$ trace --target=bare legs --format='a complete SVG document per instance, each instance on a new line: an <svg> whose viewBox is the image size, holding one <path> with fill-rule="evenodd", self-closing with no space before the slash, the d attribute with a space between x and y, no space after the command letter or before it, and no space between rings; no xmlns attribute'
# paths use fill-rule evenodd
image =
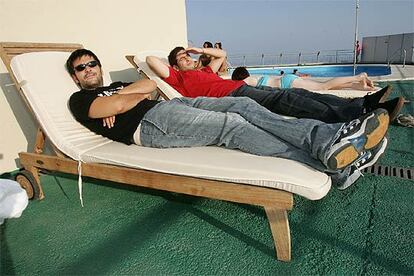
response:
<svg viewBox="0 0 414 276"><path fill-rule="evenodd" d="M366 73L362 73L356 76L346 77L337 77L329 80L325 82L320 82L308 79L299 78L295 79L292 83L292 87L297 88L302 88L310 90L337 90L346 88L350 88L356 90L375 90L373 83L368 77Z"/></svg>

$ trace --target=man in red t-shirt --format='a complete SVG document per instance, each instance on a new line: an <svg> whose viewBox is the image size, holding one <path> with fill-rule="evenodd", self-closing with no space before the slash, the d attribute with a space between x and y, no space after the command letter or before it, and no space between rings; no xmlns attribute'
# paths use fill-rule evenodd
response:
<svg viewBox="0 0 414 276"><path fill-rule="evenodd" d="M193 98L201 96L208 97L223 97L227 96L238 97L248 97L254 100L274 113L301 118L307 118L316 119L327 123L346 122L357 118L368 112L380 108L386 109L390 115L390 119L395 118L402 106L398 98L391 101L385 102L391 91L390 87L385 87L376 93L359 98L347 99L328 94L314 93L304 89L296 88L285 89L268 87L255 87L248 85L243 81L238 81L222 79L216 73L226 58L226 53L223 49L211 48L191 48L176 47L170 52L168 59L170 66L157 57L148 55L146 61L151 69L160 77L184 96ZM196 69L196 63L189 54L205 54L215 58L205 67Z"/></svg>

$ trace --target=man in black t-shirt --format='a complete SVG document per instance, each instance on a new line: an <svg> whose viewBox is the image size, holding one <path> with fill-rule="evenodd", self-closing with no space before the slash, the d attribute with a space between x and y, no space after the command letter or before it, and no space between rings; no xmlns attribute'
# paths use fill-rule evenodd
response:
<svg viewBox="0 0 414 276"><path fill-rule="evenodd" d="M159 102L146 99L150 93L157 88L154 81L150 80L140 80L133 83L129 83L115 82L108 86L103 86L103 79L100 61L94 53L85 49L80 49L72 54L67 63L67 68L73 79L82 89L72 95L69 101L69 106L72 113L77 120L89 129L96 133L109 138L113 140L129 144L133 143L133 136L142 118L146 112Z"/></svg>
<svg viewBox="0 0 414 276"><path fill-rule="evenodd" d="M184 97L162 102L149 100L148 96L157 87L153 80L141 80L131 83L116 82L104 87L100 60L90 51L83 48L72 53L67 62L67 68L73 79L81 89L70 97L69 106L76 120L94 132L114 140L127 144L135 143L148 147L166 148L179 147L190 147L216 145L232 149L238 149L255 155L279 157L298 161L331 175L333 183L344 189L356 181L361 174L359 171L374 164L385 150L388 142L384 137L388 128L389 118L387 111L383 109L376 110L348 123L329 124L311 119L286 119L273 113L246 97L233 97L213 98L201 97L193 99Z"/></svg>

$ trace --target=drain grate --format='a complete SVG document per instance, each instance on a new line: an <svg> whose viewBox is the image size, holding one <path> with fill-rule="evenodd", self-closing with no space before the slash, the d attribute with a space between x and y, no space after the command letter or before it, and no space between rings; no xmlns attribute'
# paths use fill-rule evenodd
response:
<svg viewBox="0 0 414 276"><path fill-rule="evenodd" d="M383 176L387 176L398 177L403 179L414 180L414 168L405 168L389 166L379 165L374 165L368 168L367 168L362 171L364 173L370 173L376 175Z"/></svg>

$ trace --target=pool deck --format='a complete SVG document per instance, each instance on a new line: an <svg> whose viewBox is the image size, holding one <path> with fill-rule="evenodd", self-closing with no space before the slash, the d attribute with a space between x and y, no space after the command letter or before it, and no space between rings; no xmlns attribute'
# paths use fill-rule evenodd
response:
<svg viewBox="0 0 414 276"><path fill-rule="evenodd" d="M414 65L405 65L405 68L401 65L391 65L391 74L383 76L370 76L370 79L377 83L384 82L393 81L410 80L414 80ZM334 94L341 97L351 98L364 96L365 95L371 93L371 91L363 91L355 90L343 89L341 90L335 90L317 91L313 91L315 92L325 94ZM313 78L313 79L323 81L331 78ZM376 87L379 89L379 86Z"/></svg>
<svg viewBox="0 0 414 276"><path fill-rule="evenodd" d="M396 81L401 80L414 80L414 65L405 65L405 67L402 66L404 65L391 65L391 72L393 72L389 75L379 76L370 76L369 78L376 82ZM319 80L325 80L333 78L331 77L316 77L312 79Z"/></svg>
<svg viewBox="0 0 414 276"><path fill-rule="evenodd" d="M389 75L384 76L370 77L372 79L379 82L383 81L387 81L408 80L414 80L414 65L405 65L405 68L401 65L391 65L391 72L393 72Z"/></svg>

